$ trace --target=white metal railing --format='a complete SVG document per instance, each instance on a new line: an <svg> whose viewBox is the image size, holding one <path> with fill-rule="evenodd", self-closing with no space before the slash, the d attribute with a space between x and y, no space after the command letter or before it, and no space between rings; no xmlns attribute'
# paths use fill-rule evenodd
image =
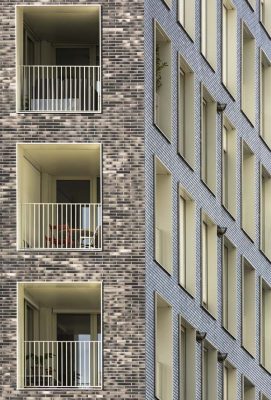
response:
<svg viewBox="0 0 271 400"><path fill-rule="evenodd" d="M71 112L101 112L101 70L100 66L54 66L32 65L21 66L21 111Z"/></svg>
<svg viewBox="0 0 271 400"><path fill-rule="evenodd" d="M24 341L24 387L87 387L100 388L102 383L102 345L100 341Z"/></svg>
<svg viewBox="0 0 271 400"><path fill-rule="evenodd" d="M24 203L20 205L20 238L21 248L26 249L80 249L99 250L102 246L102 206L98 203Z"/></svg>

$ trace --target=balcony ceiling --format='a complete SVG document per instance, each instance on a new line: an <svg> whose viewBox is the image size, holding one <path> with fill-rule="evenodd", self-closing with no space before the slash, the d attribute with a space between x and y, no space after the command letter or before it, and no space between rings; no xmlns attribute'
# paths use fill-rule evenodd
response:
<svg viewBox="0 0 271 400"><path fill-rule="evenodd" d="M32 144L34 145L23 145L25 157L33 163L40 171L45 172L51 175L56 176L84 177L89 176L98 177L100 173L100 146L95 144L91 145L45 145L47 144L39 145Z"/></svg>
<svg viewBox="0 0 271 400"><path fill-rule="evenodd" d="M24 20L34 33L39 40L46 40L53 43L86 44L98 44L99 40L99 7L89 6L78 6L74 7L70 6L42 6L31 6L27 7L24 7Z"/></svg>
<svg viewBox="0 0 271 400"><path fill-rule="evenodd" d="M38 306L43 307L65 310L74 310L78 309L83 310L100 310L101 304L101 287L100 283L93 283L85 284L75 283L77 284L54 283L48 284L30 283L25 285L25 291L26 295L30 296Z"/></svg>

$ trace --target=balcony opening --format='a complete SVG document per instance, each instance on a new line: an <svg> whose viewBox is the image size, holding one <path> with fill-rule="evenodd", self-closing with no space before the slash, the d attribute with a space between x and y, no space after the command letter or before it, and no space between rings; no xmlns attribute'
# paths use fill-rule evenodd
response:
<svg viewBox="0 0 271 400"><path fill-rule="evenodd" d="M18 6L16 10L16 34L17 64L17 110L21 112L83 112L92 113L101 111L101 64L100 50L101 46L100 23L100 6Z"/></svg>
<svg viewBox="0 0 271 400"><path fill-rule="evenodd" d="M101 192L101 145L94 144L19 144L17 148L17 162L18 184L17 192L18 206L18 248L32 250L67 249L102 250L102 215Z"/></svg>
<svg viewBox="0 0 271 400"><path fill-rule="evenodd" d="M41 387L87 387L100 388L102 381L102 335L101 312L101 284L96 282L90 283L18 283L18 388Z"/></svg>

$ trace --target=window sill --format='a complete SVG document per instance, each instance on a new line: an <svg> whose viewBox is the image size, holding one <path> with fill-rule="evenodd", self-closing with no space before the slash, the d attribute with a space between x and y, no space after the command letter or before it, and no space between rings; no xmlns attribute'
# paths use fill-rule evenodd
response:
<svg viewBox="0 0 271 400"><path fill-rule="evenodd" d="M264 31L268 37L270 40L271 38L271 32L268 31L268 30L262 21L260 20L259 22L261 27L262 27Z"/></svg>
<svg viewBox="0 0 271 400"><path fill-rule="evenodd" d="M270 146L262 135L261 132L259 136L260 138L260 139L269 151L271 151L271 144L270 142Z"/></svg>
<svg viewBox="0 0 271 400"><path fill-rule="evenodd" d="M255 127L254 122L251 121L251 120L243 109L241 107L241 112L243 116L244 116L246 120L251 126L253 128Z"/></svg>
<svg viewBox="0 0 271 400"><path fill-rule="evenodd" d="M260 249L260 252L269 263L271 262L271 257L269 257L260 247L259 251Z"/></svg>
<svg viewBox="0 0 271 400"><path fill-rule="evenodd" d="M237 339L236 340L236 335L234 335L226 328L222 325L222 328L230 337L236 341Z"/></svg>
<svg viewBox="0 0 271 400"><path fill-rule="evenodd" d="M215 193L208 185L202 178L200 179L203 185L207 188L211 195L212 194L214 197L215 198L216 198L216 194Z"/></svg>
<svg viewBox="0 0 271 400"><path fill-rule="evenodd" d="M234 213L231 213L227 207L222 203L222 208L224 209L234 222L236 222L236 217L232 214Z"/></svg>
<svg viewBox="0 0 271 400"><path fill-rule="evenodd" d="M233 95L230 91L228 87L224 84L222 80L221 79L221 84L222 86L230 97L232 101L236 102L234 101L236 101L236 96Z"/></svg>
<svg viewBox="0 0 271 400"><path fill-rule="evenodd" d="M170 272L162 265L154 258L153 260L155 264L161 268L169 277L172 277L172 272Z"/></svg>
<svg viewBox="0 0 271 400"><path fill-rule="evenodd" d="M218 319L205 307L202 303L201 306L201 307L207 314L208 315L215 321Z"/></svg>
<svg viewBox="0 0 271 400"><path fill-rule="evenodd" d="M265 372L269 374L270 377L271 375L271 370L267 369L260 361L260 366Z"/></svg>
<svg viewBox="0 0 271 400"><path fill-rule="evenodd" d="M169 12L171 9L171 8L167 3L165 0L162 0L162 2L168 10Z"/></svg>
<svg viewBox="0 0 271 400"><path fill-rule="evenodd" d="M178 16L177 19L177 23L178 25L186 35L187 37L191 42L192 43L194 44L194 39L192 37L181 23L178 19Z"/></svg>
<svg viewBox="0 0 271 400"><path fill-rule="evenodd" d="M177 152L178 156L180 157L182 161L187 165L185 166L188 166L191 171L194 172L194 169L187 159L178 151Z"/></svg>
<svg viewBox="0 0 271 400"><path fill-rule="evenodd" d="M246 231L242 226L241 229L242 231L248 239L254 244L254 240L250 235L250 234L246 232Z"/></svg>
<svg viewBox="0 0 271 400"><path fill-rule="evenodd" d="M215 66L214 68L202 52L200 52L201 55L204 60L208 66L209 66L213 73L216 73Z"/></svg>
<svg viewBox="0 0 271 400"><path fill-rule="evenodd" d="M190 291L186 288L179 282L178 284L181 289L192 299L195 300L195 295Z"/></svg>
<svg viewBox="0 0 271 400"><path fill-rule="evenodd" d="M255 359L255 355L251 354L253 353L251 352L242 344L241 345L242 349L252 358Z"/></svg>
<svg viewBox="0 0 271 400"><path fill-rule="evenodd" d="M156 129L166 140L170 145L171 143L171 141L167 136L158 126L154 121L153 124L153 125Z"/></svg>
<svg viewBox="0 0 271 400"><path fill-rule="evenodd" d="M255 10L252 5L249 1L250 0L245 0L245 3L248 5L252 12L256 11Z"/></svg>

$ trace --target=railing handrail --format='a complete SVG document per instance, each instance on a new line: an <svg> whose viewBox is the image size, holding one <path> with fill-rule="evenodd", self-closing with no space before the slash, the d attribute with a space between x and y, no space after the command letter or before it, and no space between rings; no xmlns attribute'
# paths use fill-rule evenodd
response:
<svg viewBox="0 0 271 400"><path fill-rule="evenodd" d="M89 202L81 203L66 203L50 202L40 202L30 203L24 202L26 203L20 203L18 204L25 205L56 205L88 205L102 205L102 203L87 203Z"/></svg>
<svg viewBox="0 0 271 400"><path fill-rule="evenodd" d="M93 341L95 340L88 341L84 340L85 341L78 340L72 341L68 341L50 340L34 340L26 341L25 339L24 343L48 343L46 342L51 343L102 343L102 341L100 340Z"/></svg>
<svg viewBox="0 0 271 400"><path fill-rule="evenodd" d="M80 68L78 67L87 68L89 67L94 68L99 68L102 66L100 65L42 65L36 64L34 65L22 65L19 67L24 67L22 68L29 67L39 67L52 68Z"/></svg>

